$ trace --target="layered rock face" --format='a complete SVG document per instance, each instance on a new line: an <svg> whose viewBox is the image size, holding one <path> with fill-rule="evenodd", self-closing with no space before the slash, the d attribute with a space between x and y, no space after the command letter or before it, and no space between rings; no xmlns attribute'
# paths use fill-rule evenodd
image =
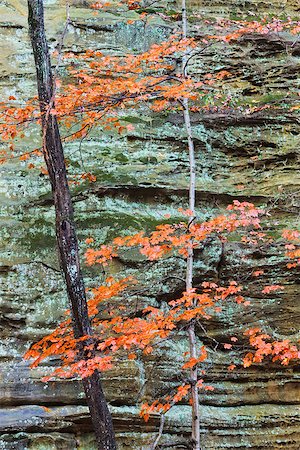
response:
<svg viewBox="0 0 300 450"><path fill-rule="evenodd" d="M0 404L0 450L86 450L95 448L89 415L79 381L63 380L44 383L39 379L50 371L55 361L31 371L22 357L28 346L54 328L63 315L67 302L55 248L54 215L48 181L38 170L28 170L26 162L14 158L1 167L1 203ZM214 44L191 62L191 70L200 80L204 73L225 70L232 74L222 84L222 92L231 98L232 109L209 108L192 116L197 158L197 211L200 221L216 214L234 199L246 199L269 211L265 224L277 238L282 228L297 228L299 205L299 117L296 109L290 110L297 97L300 49L299 42L289 33L245 36L233 45ZM214 342L228 342L228 336L236 336L243 342L244 328L260 326L275 339L298 340L300 312L298 270L287 270L283 245L274 243L253 248L245 248L233 242L226 244L224 251L218 242L210 242L196 255L195 274L196 283L209 279L236 280L245 286L245 295L252 305L247 309L232 305L198 331L199 345L204 342L210 350L204 380L215 388L201 396L202 450L241 449L282 449L295 450L300 448L299 369L295 366L285 367L267 362L245 369L240 366L244 348L228 352ZM169 214L176 219L178 207L187 207L188 153L182 117L175 114L159 117L146 109L122 118L134 124L134 130L124 137L94 130L81 146L76 142L65 144L66 155L72 173L90 172L98 176L95 184L83 184L73 190L77 227L81 242L92 235L100 244L125 231L151 230ZM104 388L113 414L119 449L150 449L158 430L159 418L152 417L146 425L139 416L139 402L159 396L178 384L178 368L187 344L184 336L160 346L156 354L132 362L120 357L114 369L103 374ZM140 50L170 34L170 26L159 17L145 28L141 22L127 23L136 17L134 11L125 14L102 12L95 16L84 1L73 0L71 8L72 24L65 41L66 51L79 52L87 48L120 54ZM3 99L14 94L19 100L35 93L35 77L33 60L27 34L26 0L8 0L0 5L0 87ZM124 255L110 266L104 276L98 268L84 269L87 286L96 286L107 274L142 273L141 289L122 299L138 311L146 304L161 305L184 289L184 261L172 257L157 263L147 262L133 253ZM298 1L190 0L189 7L191 15L190 32L199 38L209 29L209 21L217 18L246 19L269 16L296 18L299 13ZM187 449L190 430L190 406L183 403L173 408L167 416L162 443L164 449ZM46 0L46 23L50 44L54 47L64 24L64 0ZM39 146L39 131L16 144L29 151ZM283 293L261 295L261 287L266 284L279 284L285 287ZM265 270L259 283L250 276L254 269ZM238 365L232 373L226 369L231 362ZM256 108L268 103L278 108Z"/></svg>

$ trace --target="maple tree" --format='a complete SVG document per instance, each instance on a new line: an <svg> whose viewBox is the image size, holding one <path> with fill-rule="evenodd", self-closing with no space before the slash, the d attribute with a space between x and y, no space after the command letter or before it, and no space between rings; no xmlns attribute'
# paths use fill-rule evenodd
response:
<svg viewBox="0 0 300 450"><path fill-rule="evenodd" d="M299 33L299 22L289 19L285 21L275 19L249 22L220 19L210 23L212 33L200 38L183 36L182 32L177 30L166 40L151 46L147 51L123 56L112 56L96 50L89 49L79 54L54 52L53 58L60 62L63 58L69 74L68 81L61 80L55 77L55 107L51 108L51 114L55 115L59 123L71 132L62 137L63 142L87 137L94 126L106 131L117 130L120 134L133 131L134 126L123 121L122 110L136 110L139 104L146 105L155 112L166 111L184 111L184 101L188 99L190 111L194 112L220 108L225 112L234 106L218 92L218 84L224 79L230 78L232 74L225 70L218 70L213 73L204 74L201 80L196 80L187 74L188 65L200 54L217 41L221 41L228 44L250 34L277 36L280 31L289 31L297 41ZM0 128L2 140L8 140L8 147L2 151L2 161L18 156L24 161L42 156L41 149L33 149L21 155L11 139L23 138L25 129L29 133L32 125L40 120L37 98L30 99L26 104L20 107L16 98L11 95L6 102L0 103ZM240 110L247 115L271 108L274 112L282 106L267 104L257 106L240 105ZM95 175L88 173L81 173L72 181L77 183L83 180L96 181ZM212 106L202 101L213 86L215 92ZM151 13L141 12L138 20L151 20ZM185 75L177 62L185 56ZM110 2L93 5L97 8L111 8ZM141 2L134 2L128 6L135 10L141 6ZM294 105L292 97L290 110L298 109L298 101ZM30 163L29 168L35 168L35 163ZM163 19L173 20L171 16Z"/></svg>
<svg viewBox="0 0 300 450"><path fill-rule="evenodd" d="M243 286L232 280L224 287L212 281L203 282L196 287L187 288L178 298L167 301L167 308L147 306L141 311L142 315L133 315L130 306L130 295L134 296L137 281L131 277L120 279L108 277L104 284L92 289L88 304L89 312L95 332L91 343L88 336L82 338L81 341L89 340L87 348L91 353L88 360L78 360L77 341L74 337L70 319L65 321L51 334L32 346L25 356L33 359L32 368L50 356L58 356L61 360L61 365L51 374L43 379L47 381L55 377L86 377L91 375L95 369L102 371L109 370L116 362L116 356L125 351L129 359L135 359L154 352L164 340L174 339L176 335L183 336L192 324L195 328L204 320L210 320L214 314L221 312L228 301L232 301L243 307L251 306L249 301L243 295ZM186 260L191 247L194 251L211 237L225 243L229 237L240 235L240 241L254 247L258 244L256 238L261 238L261 216L263 212L250 203L236 201L227 207L227 213L200 223L184 221L173 224L161 224L148 236L143 232L116 238L109 244L104 244L98 248L96 243L91 237L86 240L87 246L94 244L94 248L90 247L84 252L87 265L99 264L104 267L108 266L112 260L130 248L134 248L150 261L164 259L177 254ZM152 413L164 415L175 404L190 396L193 385L193 374L197 368L197 379L195 385L196 389L213 390L212 386L205 384L200 364L207 359L207 348L195 340L196 352L188 351L182 355L183 362L178 371L183 382L162 398L156 399L152 403L144 402L141 406L141 416L147 421ZM242 362L243 367L262 362L265 357L271 357L273 362L279 361L283 365L288 365L290 361L298 361L300 357L300 348L288 340L276 341L257 327L245 331L244 335L249 339L249 345L255 349L246 353ZM226 343L216 343L222 348L229 350L240 344L235 336L231 336ZM261 290L262 295L284 289L279 285L266 285ZM283 234L284 238L297 239L300 234L287 229ZM126 289L129 295L126 305L118 300ZM253 278L257 278L264 273L258 270L252 273ZM183 215L191 217L191 210L180 210ZM228 370L234 370L236 366L230 363ZM244 238L251 236L250 242Z"/></svg>
<svg viewBox="0 0 300 450"><path fill-rule="evenodd" d="M230 236L242 231L242 242L251 246L265 237L260 228L260 212L250 203L236 201L228 207L228 212L205 222L197 222L195 208L195 168L194 145L190 114L203 108L201 100L207 89L223 79L231 76L230 72L222 70L215 74L206 74L200 82L188 75L189 62L199 51L216 41L232 42L249 33L267 34L287 29L296 35L300 31L298 22L274 20L259 22L250 22L219 20L211 26L221 34L206 35L200 42L187 36L187 18L185 1L182 0L182 28L160 44L152 45L147 51L122 57L105 55L98 51L88 50L79 55L69 53L62 56L68 66L70 82L47 79L47 95L31 99L22 107L14 106L15 98L11 95L9 108L3 104L0 113L2 119L1 138L8 142L8 150L3 152L3 161L17 154L22 161L44 155L48 167L40 169L49 174L58 210L57 240L66 238L60 234L66 217L61 213L55 178L56 170L51 159L51 135L55 137L58 148L62 151L57 123L70 132L61 140L84 139L94 126L98 126L107 131L114 130L121 134L132 131L132 125L122 121L122 109L136 109L140 103L147 104L153 112L179 111L183 114L189 153L189 208L181 212L189 219L178 223L160 225L148 236L142 231L134 235L114 238L114 242L86 250L87 265L97 264L106 265L123 249L134 248L152 262L176 253L186 260L185 288L180 297L167 302L166 309L149 306L145 307L141 317L133 316L122 303L108 309L108 316L104 319L99 315L109 300L116 299L125 291L133 289L136 281L130 278L118 280L108 277L106 284L93 289L91 298L86 302L83 282L81 277L71 201L69 194L64 161L60 158L59 170L63 171L62 185L66 196L63 200L68 203L67 219L75 244L77 281L80 285L79 296L74 304L71 293L71 317L62 322L56 330L31 347L25 357L35 359L31 367L35 367L48 357L59 356L62 363L51 376L82 377L84 384L93 382L102 395L98 372L110 369L114 363L114 355L120 351L126 351L129 359L136 359L139 353L150 354L161 341L173 338L177 333L187 335L189 350L181 367L183 383L163 398L142 405L141 414L147 421L151 413L165 414L173 405L190 395L192 407L192 450L200 450L199 389L213 389L204 384L199 368L207 356L207 348L198 345L196 328L202 319L209 320L212 314L220 312L223 302L231 300L246 307L248 303L242 294L242 287L233 280L225 287L209 279L198 286L193 286L194 251L210 237L224 242ZM244 368L268 356L284 365L299 358L299 348L289 340L275 341L258 327L244 332L252 349L244 356ZM19 155L11 140L22 139L24 131L37 122L43 126L43 147ZM299 265L298 232L288 230L282 235L288 242L286 246L289 269ZM131 10L140 10L139 20L147 20L150 13L143 11L143 2L136 0L123 2ZM116 448L112 430L106 444L102 433L98 433L97 440L99 448ZM77 184L83 180L95 182L96 176L87 171L68 181ZM81 305L85 323L76 324L76 301ZM278 284L263 287L262 295L281 289ZM223 346L229 351L237 342L233 335ZM94 3L94 9L111 8L110 2ZM61 260L70 253L70 248L61 245ZM87 398L93 402L96 394L87 388ZM65 263L67 287L69 268ZM105 405L105 413L112 428L109 414ZM262 274L258 269L252 276L258 277ZM58 51L53 57L62 58ZM235 370L232 363L227 369ZM28 167L34 168L36 164L30 163ZM94 407L89 404L92 416ZM30 4L42 3L29 0ZM94 243L90 238L86 245Z"/></svg>

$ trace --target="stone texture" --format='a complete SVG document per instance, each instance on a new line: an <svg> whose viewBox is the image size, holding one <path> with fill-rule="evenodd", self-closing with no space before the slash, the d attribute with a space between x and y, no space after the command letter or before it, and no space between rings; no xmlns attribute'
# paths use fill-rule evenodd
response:
<svg viewBox="0 0 300 450"><path fill-rule="evenodd" d="M54 361L31 372L21 356L29 344L53 329L67 305L57 260L53 224L54 217L47 179L36 170L28 171L26 162L13 160L1 166L0 331L0 450L93 450L94 446L90 422L79 382L62 380L44 384L39 379L52 369ZM193 61L192 70L199 78L208 71L229 70L232 74L220 88L221 92L236 99L236 106L229 113L221 108L194 115L192 119L197 158L197 214L204 219L210 217L236 198L247 199L265 207L270 212L266 224L278 238L280 228L297 227L299 204L299 116L287 108L296 100L299 87L299 43L290 48L291 36L285 33L281 36L261 37L246 36L237 44L227 47L215 45ZM199 340L209 347L205 381L216 389L201 396L202 450L241 449L296 449L300 448L299 423L299 367L284 368L267 362L260 366L228 372L226 367L232 362L240 364L242 351L227 352L214 349L212 338L224 342L231 335L241 336L246 326L260 326L277 338L299 340L299 272L286 270L282 246L273 244L247 250L233 243L227 243L223 259L220 244L212 242L197 254L195 282L218 277L224 281L234 278L244 284L251 305L247 311L233 305L205 325L208 334L198 329ZM93 236L100 242L105 242L121 232L152 228L163 220L166 213L177 219L177 208L186 205L187 191L188 157L182 118L175 114L157 118L146 109L123 117L127 122L135 124L135 130L125 139L95 131L82 144L85 169L98 177L94 185L83 184L73 190L79 236L82 243L86 237ZM120 450L149 449L158 430L159 419L154 417L146 424L138 417L138 402L166 392L178 384L177 368L186 345L183 335L176 342L163 344L156 355L130 362L121 358L113 370L103 375L106 394L112 409ZM84 1L74 0L71 7L72 26L66 40L66 49L76 51L89 47L119 54L145 47L170 33L170 27L159 19L147 28L145 36L141 24L129 25L126 21L135 17L134 11L122 16L108 13L92 16ZM34 67L27 37L26 1L8 0L0 5L0 88L3 99L12 94L22 98L35 93ZM141 309L145 303L160 305L183 288L184 263L174 257L156 264L146 262L129 251L108 268L108 273L144 273L143 287L125 300L136 309ZM192 0L188 2L192 12L208 20L222 16L235 18L285 14L297 17L298 1L207 1ZM168 415L163 442L166 448L186 449L189 435L190 407L183 404L175 407ZM47 32L53 48L64 21L64 1L47 0ZM262 297L259 286L249 276L254 267L266 271L261 283L285 285L284 293ZM83 165L77 143L69 143L65 149L72 173L80 173ZM279 108L245 115L237 107L261 105L273 101ZM36 129L17 146L31 149L39 145L39 134ZM199 24L199 17L192 14L190 32L200 37L210 25ZM85 270L86 283L92 287L105 276L96 269ZM176 2L167 2L172 8Z"/></svg>

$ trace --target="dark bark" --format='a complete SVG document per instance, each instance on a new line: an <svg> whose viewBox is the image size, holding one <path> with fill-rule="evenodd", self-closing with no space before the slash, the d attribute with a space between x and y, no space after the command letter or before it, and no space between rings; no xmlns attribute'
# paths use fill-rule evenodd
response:
<svg viewBox="0 0 300 450"><path fill-rule="evenodd" d="M53 79L47 42L45 34L44 21L43 0L28 0L29 20L29 32L35 60L39 101L42 118L43 150L51 184L56 216L56 234L61 266L65 279L67 291L72 313L72 322L75 338L92 335L91 325L88 315L85 288L81 272L78 251L78 244L74 222L72 202L68 184L63 149L56 116L51 113L54 103ZM82 380L95 432L99 450L115 450L116 446L111 416L102 389L99 373L97 371L91 376ZM80 347L80 358L84 357L84 349Z"/></svg>

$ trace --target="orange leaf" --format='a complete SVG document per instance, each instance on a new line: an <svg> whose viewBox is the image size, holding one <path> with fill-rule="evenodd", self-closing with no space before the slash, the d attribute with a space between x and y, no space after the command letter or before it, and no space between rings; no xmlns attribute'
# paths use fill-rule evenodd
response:
<svg viewBox="0 0 300 450"><path fill-rule="evenodd" d="M224 349L231 349L232 348L232 344L226 343L223 345Z"/></svg>

